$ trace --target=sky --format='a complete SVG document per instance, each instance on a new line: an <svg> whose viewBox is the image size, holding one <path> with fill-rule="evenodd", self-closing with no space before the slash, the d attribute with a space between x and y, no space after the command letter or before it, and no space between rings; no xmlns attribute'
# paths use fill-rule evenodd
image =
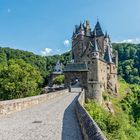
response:
<svg viewBox="0 0 140 140"><path fill-rule="evenodd" d="M119 42L140 43L140 0L0 0L0 46L29 51L41 55L47 55L60 54L66 52L71 49L71 39L72 35L75 25L85 21L85 20L89 20L93 30L98 18L104 32L107 31L111 38L112 42Z"/></svg>

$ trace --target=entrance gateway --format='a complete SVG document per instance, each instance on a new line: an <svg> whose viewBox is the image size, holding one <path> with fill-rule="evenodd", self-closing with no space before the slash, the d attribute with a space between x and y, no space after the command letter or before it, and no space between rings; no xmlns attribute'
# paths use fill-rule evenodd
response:
<svg viewBox="0 0 140 140"><path fill-rule="evenodd" d="M83 89L87 89L87 82L86 78L87 80L87 75L88 69L86 64L84 63L77 64L71 63L72 64L67 64L63 72L64 72L65 78L65 86L69 88L69 91L71 91L71 87L72 85L76 85L82 88Z"/></svg>

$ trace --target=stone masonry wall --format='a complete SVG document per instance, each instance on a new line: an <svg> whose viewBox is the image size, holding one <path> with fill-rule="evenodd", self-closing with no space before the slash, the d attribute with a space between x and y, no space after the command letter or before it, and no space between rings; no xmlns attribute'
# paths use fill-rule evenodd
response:
<svg viewBox="0 0 140 140"><path fill-rule="evenodd" d="M103 134L101 130L96 123L90 116L86 110L83 106L85 101L85 94L83 90L82 94L81 92L77 102L76 111L77 116L81 129L82 132L84 137L84 140L107 140L106 138Z"/></svg>
<svg viewBox="0 0 140 140"><path fill-rule="evenodd" d="M36 105L40 103L44 102L53 98L60 96L65 93L69 91L66 90L63 90L59 91L46 94L44 94L36 96L24 98L12 100L2 101L0 101L0 115L4 115L12 113L16 111L19 111L30 107L34 105Z"/></svg>

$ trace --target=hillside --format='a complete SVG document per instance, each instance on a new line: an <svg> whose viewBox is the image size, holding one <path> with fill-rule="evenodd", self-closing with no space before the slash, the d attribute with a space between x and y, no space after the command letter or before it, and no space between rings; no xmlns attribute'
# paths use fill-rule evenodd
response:
<svg viewBox="0 0 140 140"><path fill-rule="evenodd" d="M8 48L4 48L0 47L0 68L1 76L0 74L1 85L0 92L1 96L0 98L4 99L24 97L39 94L38 90L43 86L47 84L48 80L48 74L52 71L55 64L59 59L61 61L64 67L70 60L71 58L71 53L69 52L65 53L61 55L47 56L42 56L36 55L31 52L30 52ZM113 48L118 51L119 61L118 68L118 72L121 77L128 83L132 84L136 84L140 85L140 45L123 43L124 44L112 44ZM30 81L32 86L37 89L32 89L32 93L30 95L29 92L31 91L26 91L25 94L19 95L18 96L12 95L11 94L9 98L4 98L8 96L7 95L2 98L3 94L7 92L7 94L11 93L12 90L13 95L16 92L18 95L20 89L22 89L22 85L24 81L24 83L26 88L30 86L31 85L27 84L27 79L31 79L28 77L32 77L34 75L29 75L33 72L30 72L31 69L35 71L36 75L41 81ZM18 72L23 74L25 71L27 77L26 79L21 77L16 77L16 76ZM24 65L28 66L30 70L26 69L24 71L23 67ZM17 85L15 85L15 83L14 78L17 78ZM12 75L15 75L15 77L9 77ZM32 82L34 82L34 87L32 83ZM3 90L9 90L7 91L3 92L5 91ZM19 61L20 58L21 64ZM11 75L8 74L11 72ZM23 69L23 71L19 71L21 70ZM13 79L13 81L9 80ZM18 89L17 87L21 87ZM19 67L19 69L16 68ZM18 71L15 70L20 70Z"/></svg>
<svg viewBox="0 0 140 140"><path fill-rule="evenodd" d="M70 53L65 53L61 55L47 56L43 56L37 55L31 52L19 50L17 49L6 48L0 47L0 62L3 63L9 61L11 59L21 59L25 61L25 62L30 64L38 70L39 70L43 78L46 79L47 75L52 71L54 66L59 59L63 64L63 65L67 65L66 64L70 59Z"/></svg>

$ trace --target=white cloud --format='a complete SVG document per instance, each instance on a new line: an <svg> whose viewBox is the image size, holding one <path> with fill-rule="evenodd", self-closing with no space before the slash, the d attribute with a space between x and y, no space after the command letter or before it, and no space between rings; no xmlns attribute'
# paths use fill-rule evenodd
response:
<svg viewBox="0 0 140 140"><path fill-rule="evenodd" d="M131 44L135 43L133 44L139 44L140 42L140 38L135 38L131 39L125 39L121 41L116 41L116 43L133 43Z"/></svg>
<svg viewBox="0 0 140 140"><path fill-rule="evenodd" d="M65 41L64 39L64 44L67 48L70 44L70 41L67 39Z"/></svg>
<svg viewBox="0 0 140 140"><path fill-rule="evenodd" d="M11 9L9 7L7 10L8 13L11 13Z"/></svg>
<svg viewBox="0 0 140 140"><path fill-rule="evenodd" d="M42 52L41 50L42 55L45 56L50 55L52 51L53 50L49 48L45 48Z"/></svg>

